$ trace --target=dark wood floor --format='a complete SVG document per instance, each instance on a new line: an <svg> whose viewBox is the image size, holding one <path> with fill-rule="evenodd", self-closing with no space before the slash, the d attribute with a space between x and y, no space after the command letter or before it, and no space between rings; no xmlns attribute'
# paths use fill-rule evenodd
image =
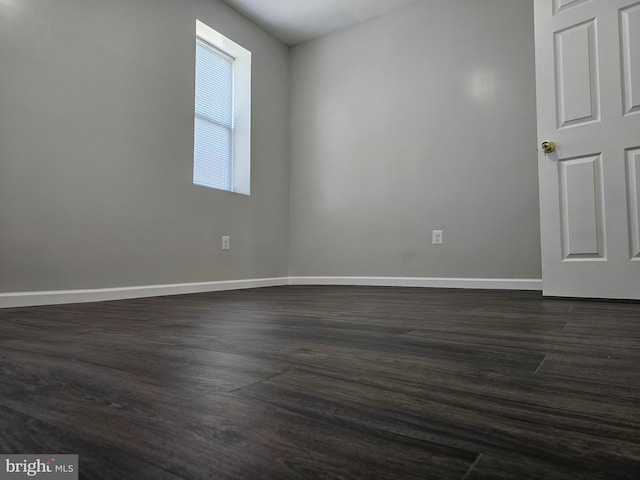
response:
<svg viewBox="0 0 640 480"><path fill-rule="evenodd" d="M79 453L81 479L276 479L441 479L464 480L493 479L640 479L640 304L543 299L537 292L520 292L360 287L278 287L261 289L89 304L0 310L0 453Z"/></svg>

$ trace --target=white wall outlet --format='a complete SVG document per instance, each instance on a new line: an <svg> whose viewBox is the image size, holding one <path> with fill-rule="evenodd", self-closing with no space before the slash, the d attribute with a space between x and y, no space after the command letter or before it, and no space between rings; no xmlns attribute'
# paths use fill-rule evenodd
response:
<svg viewBox="0 0 640 480"><path fill-rule="evenodd" d="M443 244L443 230L433 230L432 233L432 244L435 245L439 245Z"/></svg>
<svg viewBox="0 0 640 480"><path fill-rule="evenodd" d="M222 236L222 249L225 250L230 250L230 236Z"/></svg>

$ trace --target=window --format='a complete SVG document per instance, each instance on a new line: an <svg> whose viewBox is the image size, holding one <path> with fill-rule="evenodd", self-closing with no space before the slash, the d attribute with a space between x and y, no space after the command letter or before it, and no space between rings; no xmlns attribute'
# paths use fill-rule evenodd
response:
<svg viewBox="0 0 640 480"><path fill-rule="evenodd" d="M194 128L194 158L193 183L197 185L245 194L250 194L250 139L251 87L251 53L201 22L196 20L195 103Z"/></svg>

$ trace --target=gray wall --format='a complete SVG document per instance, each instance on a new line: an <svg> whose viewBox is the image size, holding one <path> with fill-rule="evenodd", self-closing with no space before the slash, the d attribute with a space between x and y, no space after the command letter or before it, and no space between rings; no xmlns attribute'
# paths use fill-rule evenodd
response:
<svg viewBox="0 0 640 480"><path fill-rule="evenodd" d="M528 0L424 0L394 13L299 46L290 50L217 0L0 0L0 292L77 289L306 275L366 275L435 277L540 278L536 156L532 1ZM192 186L194 28L196 17L253 51L252 193L250 197ZM431 229L444 228L444 246L430 246ZM232 251L220 251L220 236L231 235Z"/></svg>
<svg viewBox="0 0 640 480"><path fill-rule="evenodd" d="M508 278L541 278L536 147L533 13L532 0L423 0L393 13L293 48L292 55L290 210L292 275L331 275ZM444 245L431 246L431 229L444 229Z"/></svg>
<svg viewBox="0 0 640 480"><path fill-rule="evenodd" d="M0 0L0 292L93 288L271 277L288 275L288 49L217 0ZM192 186L192 169L195 19L200 19L253 52L253 122L252 193L250 197ZM232 251L220 251L221 235L231 235Z"/></svg>

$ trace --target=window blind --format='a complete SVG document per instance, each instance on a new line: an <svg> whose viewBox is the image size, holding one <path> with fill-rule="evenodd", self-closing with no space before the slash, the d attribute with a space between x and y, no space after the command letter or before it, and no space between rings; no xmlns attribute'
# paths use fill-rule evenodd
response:
<svg viewBox="0 0 640 480"><path fill-rule="evenodd" d="M234 81L233 68L234 59L200 38L196 38L195 120L194 147L194 170L193 183L199 185L230 191L233 190L233 88Z"/></svg>

